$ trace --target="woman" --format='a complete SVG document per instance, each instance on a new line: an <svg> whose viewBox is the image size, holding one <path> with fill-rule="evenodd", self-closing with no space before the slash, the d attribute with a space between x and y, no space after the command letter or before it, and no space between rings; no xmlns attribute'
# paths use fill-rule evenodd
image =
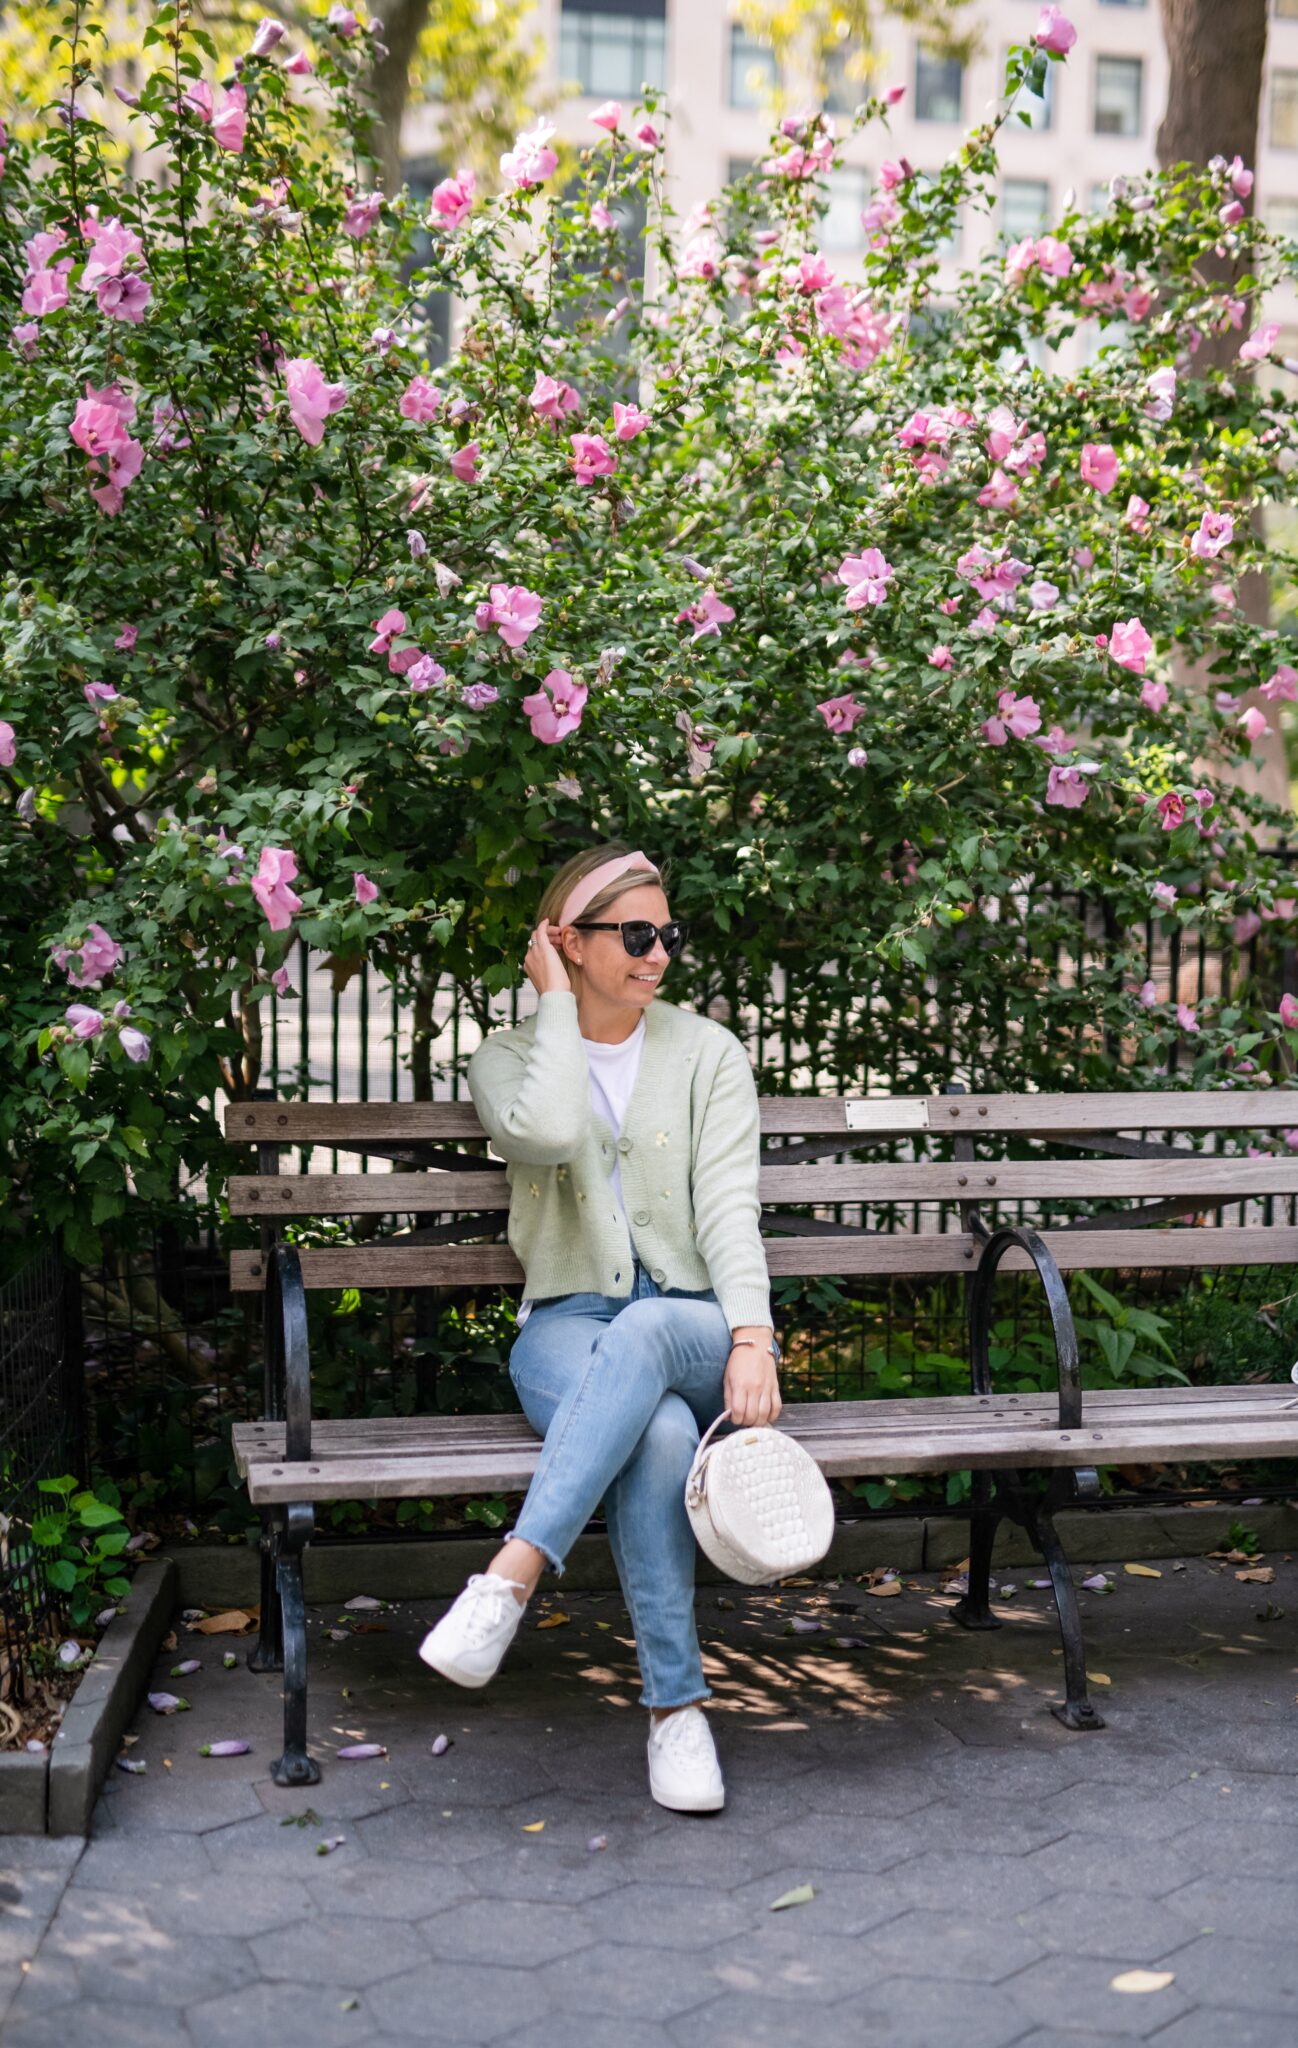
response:
<svg viewBox="0 0 1298 2048"><path fill-rule="evenodd" d="M754 1077L742 1042L719 1024L661 1001L657 987L686 934L670 916L658 869L619 841L575 855L550 882L524 963L539 998L536 1015L516 1029L489 1033L468 1063L469 1093L496 1152L509 1163L509 1240L525 1269L526 1291L508 1367L526 1417L545 1443L516 1526L484 1573L475 1574L420 1647L425 1662L460 1685L482 1686L496 1671L546 1564L561 1576L566 1554L601 1500L636 1643L649 1724L649 1788L658 1803L688 1813L720 1809L725 1789L702 1701L708 1697L694 1619L695 1542L684 1504L684 1485L701 1432L724 1410L736 1426L773 1423L782 1408L758 1195L760 1120Z"/></svg>

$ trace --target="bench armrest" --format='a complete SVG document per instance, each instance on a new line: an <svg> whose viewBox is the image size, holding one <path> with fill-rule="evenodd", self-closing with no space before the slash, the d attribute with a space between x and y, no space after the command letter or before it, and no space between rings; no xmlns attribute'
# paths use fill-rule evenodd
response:
<svg viewBox="0 0 1298 2048"><path fill-rule="evenodd" d="M286 1421L285 1461L308 1461L311 1455L310 1369L306 1299L299 1255L294 1247L276 1241L268 1253L263 1308L266 1419Z"/></svg>
<svg viewBox="0 0 1298 2048"><path fill-rule="evenodd" d="M972 1382L975 1394L993 1394L989 1355L994 1279L999 1262L1011 1248L1020 1248L1031 1258L1045 1289L1056 1350L1060 1430L1077 1430L1082 1426L1082 1400L1076 1332L1065 1285L1054 1257L1036 1230L1023 1226L1009 1226L995 1230L985 1240L977 1268L971 1280L970 1323L970 1351Z"/></svg>

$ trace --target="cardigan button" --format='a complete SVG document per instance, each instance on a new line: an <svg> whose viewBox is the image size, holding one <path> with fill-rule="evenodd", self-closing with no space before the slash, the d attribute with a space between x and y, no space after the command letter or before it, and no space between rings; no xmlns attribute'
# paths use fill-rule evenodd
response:
<svg viewBox="0 0 1298 2048"><path fill-rule="evenodd" d="M647 1225L650 1220L650 1214L645 1209L634 1213L634 1221L639 1225Z"/></svg>
<svg viewBox="0 0 1298 2048"><path fill-rule="evenodd" d="M629 1152L633 1147L633 1141L628 1137L621 1137L618 1142L618 1149L624 1154Z"/></svg>

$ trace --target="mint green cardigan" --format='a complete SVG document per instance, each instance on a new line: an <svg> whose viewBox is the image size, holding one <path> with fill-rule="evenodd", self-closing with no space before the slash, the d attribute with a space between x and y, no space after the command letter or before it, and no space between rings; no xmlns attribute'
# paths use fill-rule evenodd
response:
<svg viewBox="0 0 1298 2048"><path fill-rule="evenodd" d="M660 1287L715 1292L732 1331L743 1325L772 1326L769 1279L761 1236L758 1182L760 1146L759 1099L746 1048L725 1026L655 998L644 1012L646 1039L620 1138L593 1108L574 992L551 991L541 994L536 1013L516 1028L492 1031L477 1048L466 1069L470 1096L496 1153L506 1161L510 1197L507 1238L525 1270L527 1296L541 1299L578 1290L629 1298L633 1278L632 1249ZM616 1145L626 1213L618 1205L610 1182Z"/></svg>

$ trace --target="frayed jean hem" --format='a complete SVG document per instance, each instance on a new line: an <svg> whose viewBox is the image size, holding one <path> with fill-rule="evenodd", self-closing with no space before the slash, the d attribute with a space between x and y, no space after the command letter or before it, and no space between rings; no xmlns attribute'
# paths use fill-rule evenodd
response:
<svg viewBox="0 0 1298 2048"><path fill-rule="evenodd" d="M516 1538L528 1542L544 1556L550 1567L558 1577L562 1576L565 1568L564 1563L549 1546L533 1537L521 1525L517 1525L503 1541L507 1541Z"/></svg>
<svg viewBox="0 0 1298 2048"><path fill-rule="evenodd" d="M643 1690L638 1703L645 1708L663 1710L711 1700L714 1696L711 1688L704 1685L686 1693L679 1699L650 1699Z"/></svg>

